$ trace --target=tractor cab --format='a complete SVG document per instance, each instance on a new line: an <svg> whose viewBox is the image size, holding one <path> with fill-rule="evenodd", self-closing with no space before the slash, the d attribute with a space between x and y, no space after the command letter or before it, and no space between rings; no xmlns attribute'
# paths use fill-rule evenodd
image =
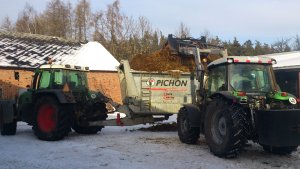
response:
<svg viewBox="0 0 300 169"><path fill-rule="evenodd" d="M272 67L276 62L276 60L265 57L232 56L218 59L210 63L207 67L207 74L206 72L207 79L204 86L205 90L205 101L210 102L208 98L212 98L218 96L223 96L235 100L242 105L252 107L257 110L266 109L278 109L297 108L297 102L294 96L285 92L281 92L276 82Z"/></svg>
<svg viewBox="0 0 300 169"><path fill-rule="evenodd" d="M210 95L216 92L223 91L238 92L246 94L261 93L263 94L274 91L278 91L274 75L272 69L272 64L276 61L268 58L260 58L260 60L256 57L243 57L233 56L235 57L230 57L219 59L213 62L208 65L208 74L207 88Z"/></svg>
<svg viewBox="0 0 300 169"><path fill-rule="evenodd" d="M88 71L88 67L82 68L80 66L62 65L44 65L35 71L35 73L33 81L33 86L32 84L33 89L63 89L65 85L69 85L67 86L72 90L80 90L84 89L88 87L86 73L84 72Z"/></svg>

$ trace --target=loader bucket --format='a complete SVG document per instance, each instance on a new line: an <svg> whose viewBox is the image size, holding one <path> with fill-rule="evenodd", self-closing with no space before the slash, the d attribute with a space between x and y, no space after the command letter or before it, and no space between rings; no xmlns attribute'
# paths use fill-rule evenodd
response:
<svg viewBox="0 0 300 169"><path fill-rule="evenodd" d="M288 109L284 110L263 110L257 111L257 127L259 139L259 143L264 145L281 147L286 146L296 146L300 145L300 109Z"/></svg>

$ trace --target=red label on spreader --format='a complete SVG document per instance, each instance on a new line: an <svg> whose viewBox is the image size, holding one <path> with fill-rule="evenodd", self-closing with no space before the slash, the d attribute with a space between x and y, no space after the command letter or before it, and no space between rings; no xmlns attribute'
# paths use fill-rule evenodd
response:
<svg viewBox="0 0 300 169"><path fill-rule="evenodd" d="M155 80L151 78L145 83L149 86L154 86L155 82Z"/></svg>

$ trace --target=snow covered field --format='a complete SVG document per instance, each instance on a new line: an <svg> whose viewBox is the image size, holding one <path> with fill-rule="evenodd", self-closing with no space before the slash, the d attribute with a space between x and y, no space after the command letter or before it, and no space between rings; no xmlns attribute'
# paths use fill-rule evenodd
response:
<svg viewBox="0 0 300 169"><path fill-rule="evenodd" d="M54 142L40 141L34 136L30 126L27 125L19 121L16 136L0 136L0 169L22 168L35 169L35 168L52 169L98 168L109 169L185 169L231 169L247 168L251 169L270 168L300 168L300 150L288 156L282 156L272 155L264 152L262 148L256 144L251 144L238 158L232 159L222 159L215 156L210 153L203 137L201 137L197 145L187 145L180 142L176 132L160 132L140 131L135 129L147 126L142 125L131 127L106 127L101 132L96 135L83 135L73 132L63 140Z"/></svg>

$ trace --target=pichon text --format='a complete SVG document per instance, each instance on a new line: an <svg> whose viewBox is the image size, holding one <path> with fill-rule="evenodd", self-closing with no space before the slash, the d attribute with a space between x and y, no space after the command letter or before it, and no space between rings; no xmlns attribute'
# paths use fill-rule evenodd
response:
<svg viewBox="0 0 300 169"><path fill-rule="evenodd" d="M187 86L188 82L187 80L157 80L156 82L156 86Z"/></svg>

